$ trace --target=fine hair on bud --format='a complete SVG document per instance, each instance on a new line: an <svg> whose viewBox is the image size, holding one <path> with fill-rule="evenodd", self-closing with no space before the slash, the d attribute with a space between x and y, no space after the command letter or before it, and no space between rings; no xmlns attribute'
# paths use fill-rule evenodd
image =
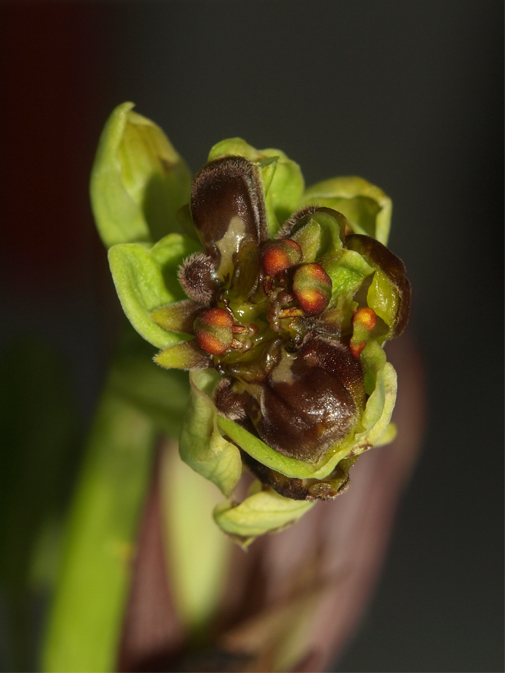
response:
<svg viewBox="0 0 505 673"><path fill-rule="evenodd" d="M215 294L217 287L217 281L213 262L210 256L202 252L196 252L187 258L179 268L178 273L178 279L187 296L194 301L203 304L209 304L212 300Z"/></svg>

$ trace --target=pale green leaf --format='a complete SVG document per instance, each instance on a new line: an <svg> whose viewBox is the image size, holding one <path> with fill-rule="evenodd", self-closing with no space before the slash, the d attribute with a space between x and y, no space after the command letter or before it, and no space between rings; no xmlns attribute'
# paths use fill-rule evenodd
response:
<svg viewBox="0 0 505 673"><path fill-rule="evenodd" d="M389 429L390 436L381 443L387 443L393 440L396 433L395 427L390 429L390 423L396 400L397 388L397 374L390 362L386 362L383 368L377 373L375 389L368 400L362 419L362 424L366 430L356 434L357 445L352 453L356 454L375 445L384 437Z"/></svg>

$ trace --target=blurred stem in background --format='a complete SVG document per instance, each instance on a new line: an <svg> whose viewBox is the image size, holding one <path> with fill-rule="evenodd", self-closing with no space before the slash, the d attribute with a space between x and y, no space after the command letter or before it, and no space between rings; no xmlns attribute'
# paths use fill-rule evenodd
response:
<svg viewBox="0 0 505 673"><path fill-rule="evenodd" d="M45 605L57 579L59 586L45 645L44 670L54 671L161 670L293 670L324 670L346 641L360 615L381 564L396 503L419 446L423 417L422 376L419 360L408 339L393 346L392 359L401 376L408 372L395 416L401 433L396 443L369 454L353 475L353 489L337 503L320 504L290 531L258 540L246 555L215 528L209 512L220 497L217 489L180 461L173 442L159 442L160 434L176 434L182 415L162 407L175 396L183 406L188 391L183 377L170 377L149 363L147 346L128 327L117 349L84 455L84 460L67 526L63 555L59 554L63 508L73 479L67 465L75 459L77 428L70 392L55 354L38 344L23 343L11 349L1 363L1 428L9 450L3 454L1 586L8 617L10 637L9 660L2 663L5 670L37 670L35 633L40 630L40 618L34 619L33 600L42 593ZM165 423L146 419L148 409Z"/></svg>
<svg viewBox="0 0 505 673"><path fill-rule="evenodd" d="M152 365L148 346L128 326L118 347L99 404L88 442L73 504L68 521L57 591L44 650L44 671L106 671L115 670L136 545L139 519L150 481L161 433L177 436L188 394L188 386L181 372L171 377ZM172 469L163 469L170 525L168 534L175 542L167 547L172 553L167 559L177 589L175 602L182 622L190 632L201 625L210 612L208 604L215 602L219 589L219 573L225 570L221 556L229 543L215 528L210 515L215 497L197 475L185 474L182 482L177 460L169 459Z"/></svg>
<svg viewBox="0 0 505 673"><path fill-rule="evenodd" d="M0 474L0 590L5 608L8 638L4 655L5 670L37 670L34 655L37 630L35 624L39 621L44 601L54 583L63 512L73 480L75 460L80 448L76 406L69 381L57 354L42 341L23 339L7 348L2 355L0 366L0 434L2 438L2 452Z"/></svg>

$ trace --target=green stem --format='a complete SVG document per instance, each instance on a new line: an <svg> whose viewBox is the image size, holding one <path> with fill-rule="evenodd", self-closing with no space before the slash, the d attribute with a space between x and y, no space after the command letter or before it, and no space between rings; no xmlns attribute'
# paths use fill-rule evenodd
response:
<svg viewBox="0 0 505 673"><path fill-rule="evenodd" d="M43 656L43 671L112 671L115 667L118 644L131 571L135 540L140 511L150 475L156 435L152 420L119 394L111 383L111 376L100 401L85 455L82 469L68 523L59 580L50 618Z"/></svg>

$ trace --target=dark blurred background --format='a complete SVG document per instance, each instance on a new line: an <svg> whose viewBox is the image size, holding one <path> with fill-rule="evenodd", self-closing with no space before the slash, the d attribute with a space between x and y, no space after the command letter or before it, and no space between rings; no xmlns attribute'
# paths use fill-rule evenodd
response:
<svg viewBox="0 0 505 673"><path fill-rule="evenodd" d="M0 198L3 258L0 270L3 304L0 344L5 350L16 336L35 335L67 362L70 375L69 392L77 401L76 427L82 428L90 418L120 318L103 250L94 229L88 199L88 175L101 128L113 107L127 99L136 102L137 111L158 122L195 171L202 165L212 144L226 137L241 136L256 147L279 147L301 165L308 184L339 174L358 174L383 188L395 201L391 247L406 263L414 290L412 331L424 358L429 398L424 450L400 509L389 556L379 586L360 629L335 670L344 671L503 671L502 320L502 149L503 145L502 4L491 0L334 1L312 0L168 0L139 2L7 2L0 5L1 104L0 111Z"/></svg>

